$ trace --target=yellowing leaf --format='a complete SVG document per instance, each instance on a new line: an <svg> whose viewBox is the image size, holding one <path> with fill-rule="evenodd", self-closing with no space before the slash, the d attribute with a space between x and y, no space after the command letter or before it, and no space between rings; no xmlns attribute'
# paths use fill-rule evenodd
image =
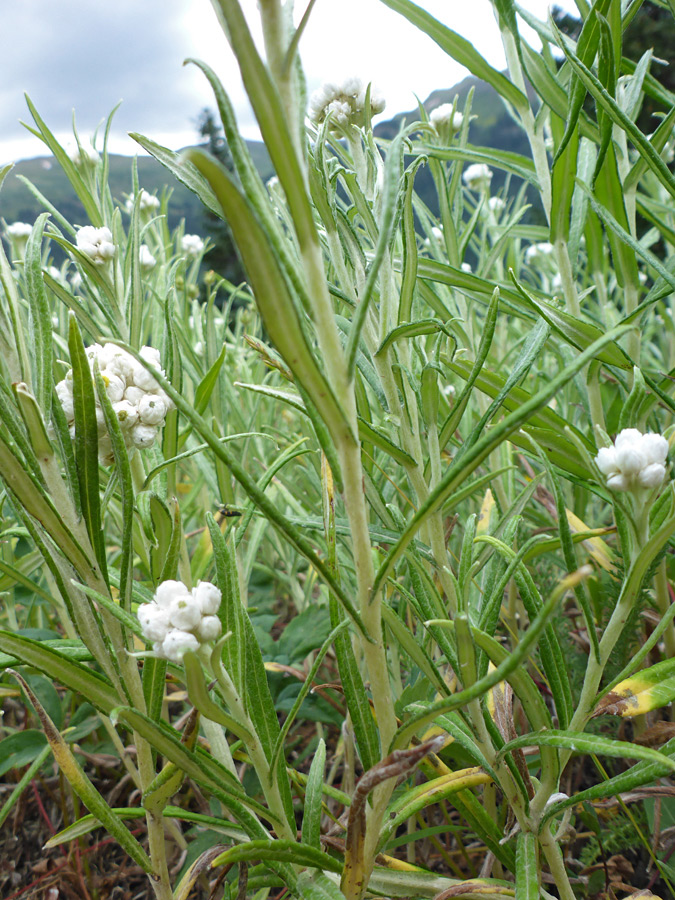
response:
<svg viewBox="0 0 675 900"><path fill-rule="evenodd" d="M601 538L596 536L588 538L582 542L591 557L599 566L612 575L616 574L616 569L613 560L613 555L611 549ZM566 511L569 526L573 533L580 533L592 531L584 522L568 509Z"/></svg>
<svg viewBox="0 0 675 900"><path fill-rule="evenodd" d="M675 660L667 660L643 670L616 685L597 705L593 715L619 715L623 717L634 717L665 706L675 698Z"/></svg>
<svg viewBox="0 0 675 900"><path fill-rule="evenodd" d="M483 500L480 511L476 531L476 536L481 535L489 532L491 517L493 511L495 507L495 501L492 493L490 489L488 489Z"/></svg>

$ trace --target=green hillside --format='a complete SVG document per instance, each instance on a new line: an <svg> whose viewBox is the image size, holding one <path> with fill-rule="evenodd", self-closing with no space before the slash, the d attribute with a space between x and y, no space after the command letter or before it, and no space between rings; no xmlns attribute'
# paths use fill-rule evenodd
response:
<svg viewBox="0 0 675 900"><path fill-rule="evenodd" d="M8 223L19 221L33 222L43 208L23 179L27 179L70 221L76 224L86 224L83 208L59 165L50 157L41 157L18 162L7 177L0 193L0 216ZM169 213L169 225L173 228L184 218L187 232L199 232L204 230L204 217L203 206L194 194L181 184L159 163L152 157L138 156L139 183L145 190L159 195L165 188L172 191ZM110 172L109 183L114 197L122 203L131 190L132 180L132 157L109 155ZM249 149L263 178L269 178L273 171L264 145L259 142L248 142Z"/></svg>

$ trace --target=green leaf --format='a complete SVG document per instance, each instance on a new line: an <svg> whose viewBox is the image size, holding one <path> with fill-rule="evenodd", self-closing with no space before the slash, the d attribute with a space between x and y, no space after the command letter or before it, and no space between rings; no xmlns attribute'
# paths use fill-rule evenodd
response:
<svg viewBox="0 0 675 900"><path fill-rule="evenodd" d="M193 164L181 153L177 153L137 133L132 132L128 135L173 174L186 187L198 196L204 205L213 213L222 218L222 210L215 195L208 182Z"/></svg>
<svg viewBox="0 0 675 900"><path fill-rule="evenodd" d="M295 865L340 873L342 869L342 864L326 853L311 846L303 843L286 840L254 840L233 847L220 855L213 861L212 866L227 865L243 862L271 859L291 863Z"/></svg>
<svg viewBox="0 0 675 900"><path fill-rule="evenodd" d="M91 371L76 318L71 314L68 341L71 359L73 381L72 385L75 416L75 457L78 475L82 513L90 540L102 572L106 573L106 549L103 537L100 504L98 458L98 432L94 386Z"/></svg>
<svg viewBox="0 0 675 900"><path fill-rule="evenodd" d="M302 830L301 834L302 842L317 849L321 849L320 837L321 833L321 820L323 811L322 790L326 758L326 748L325 741L320 738L312 761L306 785L302 821Z"/></svg>
<svg viewBox="0 0 675 900"><path fill-rule="evenodd" d="M543 301L539 301L528 292L511 271L511 277L519 292L527 304L541 316L547 323L571 345L578 350L584 350L603 336L603 330L599 327L570 314L563 310ZM626 369L632 368L633 364L627 354L616 343L612 342L601 347L595 358L605 363Z"/></svg>
<svg viewBox="0 0 675 900"><path fill-rule="evenodd" d="M548 598L513 651L500 665L469 687L446 698L442 698L430 704L425 711L412 715L399 729L393 742L393 747L407 746L410 739L424 726L431 723L437 716L465 706L468 702L483 695L501 681L506 680L511 673L516 670L527 657L546 627L557 605L564 594L580 579L588 576L591 571L590 567L585 567L562 580ZM446 621L446 625L452 624Z"/></svg>
<svg viewBox="0 0 675 900"><path fill-rule="evenodd" d="M52 368L53 364L51 312L42 276L42 240L44 230L49 214L45 212L39 216L26 244L25 268L26 282L31 311L30 334L36 371L36 381L34 388L38 404L47 419L51 408L52 390Z"/></svg>
<svg viewBox="0 0 675 900"><path fill-rule="evenodd" d="M249 201L237 188L226 169L201 151L189 151L189 157L211 184L229 224L241 255L264 324L280 354L321 414L334 440L353 439L348 421L324 375L321 371L306 338L305 331L283 273L276 258L265 231L257 219Z"/></svg>
<svg viewBox="0 0 675 900"><path fill-rule="evenodd" d="M360 615L349 596L341 587L300 530L280 511L277 504L270 500L254 481L234 453L230 453L221 440L196 412L193 407L162 373L155 369L135 351L130 347L121 345L151 372L161 386L171 398L179 410L191 423L196 431L213 451L215 456L222 460L255 504L279 531L311 564L320 574L364 636L369 639L367 632Z"/></svg>
<svg viewBox="0 0 675 900"><path fill-rule="evenodd" d="M32 729L26 729L9 735L0 741L0 778L13 768L20 768L32 762L40 756L47 742L44 732Z"/></svg>
<svg viewBox="0 0 675 900"><path fill-rule="evenodd" d="M539 900L540 894L540 882L537 839L532 832L521 832L518 836L517 842L516 859L516 900Z"/></svg>
<svg viewBox="0 0 675 900"><path fill-rule="evenodd" d="M109 683L99 675L72 659L66 658L64 653L50 647L43 642L35 641L7 631L0 631L0 649L12 657L48 675L56 681L86 698L91 704L107 716L119 704L120 698Z"/></svg>
<svg viewBox="0 0 675 900"><path fill-rule="evenodd" d="M423 143L413 145L413 149L430 157L450 161L458 160L473 163L483 163L493 167L498 168L515 175L538 188L539 186L533 162L527 157L520 154L498 149L477 147L466 143L460 147L442 147Z"/></svg>
<svg viewBox="0 0 675 900"><path fill-rule="evenodd" d="M76 758L28 685L21 676L13 673L28 696L39 717L56 762L73 789L85 805L136 863L148 874L153 875L153 864L140 844L106 802L82 769Z"/></svg>
<svg viewBox="0 0 675 900"><path fill-rule="evenodd" d="M581 732L551 730L527 734L510 741L501 748L498 755L503 756L512 750L530 746L551 747L570 750L575 753L600 755L624 759L638 759L663 764L671 771L675 771L675 761L660 751L632 743L613 740L600 735L591 735Z"/></svg>
<svg viewBox="0 0 675 900"><path fill-rule="evenodd" d="M114 712L114 719L123 723L145 738L155 750L183 771L189 777L212 793L235 817L252 839L268 838L267 832L257 818L257 814L270 821L275 827L279 824L275 816L259 803L248 796L232 773L205 752L192 751L182 744L177 733L163 722L156 723L138 711L119 706Z"/></svg>
<svg viewBox="0 0 675 900"><path fill-rule="evenodd" d="M546 405L553 396L608 344L625 332L625 326L608 332L596 340L573 361L518 409L506 416L487 434L478 440L461 459L458 465L452 463L441 480L415 514L396 544L392 547L377 573L373 589L373 594L380 588L390 571L429 516L442 506L447 498L480 464L497 446L519 429L537 412Z"/></svg>
<svg viewBox="0 0 675 900"><path fill-rule="evenodd" d="M384 850L390 838L400 826L429 806L442 801L460 791L492 782L492 777L477 767L472 767L452 772L416 786L408 788L403 797L391 804L387 812L380 837L379 847Z"/></svg>
<svg viewBox="0 0 675 900"><path fill-rule="evenodd" d="M618 125L627 135L633 143L647 165L670 194L675 197L675 178L650 142L625 113L591 70L570 50L554 22L551 18L549 22L559 46L565 55L575 73L588 91L614 124Z"/></svg>
<svg viewBox="0 0 675 900"><path fill-rule="evenodd" d="M195 408L200 415L204 413L217 382L226 355L227 345L223 344L221 352L197 387L195 393Z"/></svg>

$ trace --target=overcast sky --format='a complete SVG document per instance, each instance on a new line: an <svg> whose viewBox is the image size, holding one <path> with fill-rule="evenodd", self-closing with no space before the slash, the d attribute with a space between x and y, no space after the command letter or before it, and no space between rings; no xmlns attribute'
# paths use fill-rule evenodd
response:
<svg viewBox="0 0 675 900"><path fill-rule="evenodd" d="M67 139L74 109L80 135L89 137L118 101L123 101L115 117L111 150L132 155L137 147L125 134L136 130L175 149L195 141L195 122L201 108L214 105L206 80L194 66L182 68L183 59L192 56L202 59L215 69L232 97L244 135L255 138L257 134L235 64L208 0L115 0L103 4L92 0L4 0L0 44L3 76L0 82L0 164L45 153L43 146L18 123L31 120L22 94L28 93L44 120L60 139ZM377 0L318 0L300 47L310 91L327 81L354 74L374 83L387 100L387 115L415 107L415 94L424 100L433 89L451 87L467 74L432 42ZM420 5L465 37L497 68L505 66L500 41L489 0L421 0ZM545 19L547 0L524 0L523 5ZM256 0L242 0L250 22L257 22ZM295 0L299 16L304 9L304 0ZM572 8L571 0L564 0L563 7Z"/></svg>

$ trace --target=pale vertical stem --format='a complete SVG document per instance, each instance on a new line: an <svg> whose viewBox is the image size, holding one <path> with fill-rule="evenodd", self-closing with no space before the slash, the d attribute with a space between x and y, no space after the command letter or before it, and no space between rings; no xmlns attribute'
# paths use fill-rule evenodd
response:
<svg viewBox="0 0 675 900"><path fill-rule="evenodd" d="M543 135L536 133L534 119L531 109L527 107L517 109L529 141L540 189L542 202L547 219L550 223L551 207L551 183L549 165ZM502 30L501 35L509 73L514 84L527 96L527 89L514 39L510 32Z"/></svg>
<svg viewBox="0 0 675 900"><path fill-rule="evenodd" d="M155 876L150 879L157 900L172 900L173 894L168 868L163 818L161 812L153 809L146 809L146 820L148 835L148 845L149 855L155 870ZM155 770L150 745L144 740L136 737L136 743L142 791L145 792L155 777Z"/></svg>
<svg viewBox="0 0 675 900"><path fill-rule="evenodd" d="M237 778L238 777L228 742L224 733L223 727L202 715L201 722L204 732L206 738L209 742L214 758L221 763Z"/></svg>
<svg viewBox="0 0 675 900"><path fill-rule="evenodd" d="M550 832L550 827L548 822L544 827L539 838L539 842L560 895L561 900L577 900L569 880L560 848L553 838Z"/></svg>
<svg viewBox="0 0 675 900"><path fill-rule="evenodd" d="M666 562L665 557L659 564L654 579L655 596L659 610L663 616L666 614L670 606L670 595L668 584ZM675 658L675 627L671 621L666 629L663 636L667 657L671 659Z"/></svg>

